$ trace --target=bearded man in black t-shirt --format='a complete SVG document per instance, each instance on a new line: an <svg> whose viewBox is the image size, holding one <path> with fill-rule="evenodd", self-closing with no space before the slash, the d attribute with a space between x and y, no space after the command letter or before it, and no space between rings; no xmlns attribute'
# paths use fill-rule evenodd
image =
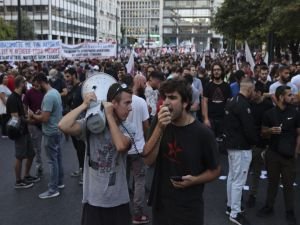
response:
<svg viewBox="0 0 300 225"><path fill-rule="evenodd" d="M223 125L225 110L225 105L227 101L231 96L231 90L229 85L223 81L224 77L224 70L223 66L219 63L214 63L212 66L211 75L212 82L211 80L204 88L202 106L202 111L203 121L206 126L210 128L214 131L216 137L219 138L223 135Z"/></svg>
<svg viewBox="0 0 300 225"><path fill-rule="evenodd" d="M68 93L66 97L66 112L68 112L76 108L80 105L81 105L83 101L81 93L82 84L78 78L79 78L77 72L75 68L68 68L64 73L64 78L67 85L71 87L71 89ZM76 150L79 164L79 170L72 172L71 175L73 177L80 177L79 180L79 184L83 184L83 179L82 174L84 166L85 147L85 142L81 140L79 140L75 137L72 137L72 139L73 145ZM81 114L79 119L84 117L84 114Z"/></svg>
<svg viewBox="0 0 300 225"><path fill-rule="evenodd" d="M149 203L152 207L153 213L153 225L202 225L204 216L203 197L204 184L213 180L220 174L220 168L217 153L217 145L213 133L193 117L189 112L192 99L192 91L182 79L176 79L166 80L161 86L160 93L164 100L163 104L158 113L156 120L153 120L150 137L144 147L145 164L150 165L156 163L153 181L150 196Z"/></svg>

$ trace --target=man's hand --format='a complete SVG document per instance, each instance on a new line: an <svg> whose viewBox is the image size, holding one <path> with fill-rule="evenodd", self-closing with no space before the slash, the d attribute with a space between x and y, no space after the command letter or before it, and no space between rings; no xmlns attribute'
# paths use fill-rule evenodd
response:
<svg viewBox="0 0 300 225"><path fill-rule="evenodd" d="M211 124L209 120L210 119L205 119L203 122L205 125L206 126L210 128L211 128Z"/></svg>
<svg viewBox="0 0 300 225"><path fill-rule="evenodd" d="M195 177L190 175L185 175L187 176L182 176L182 181L175 181L171 179L171 181L174 187L179 189L183 189L194 185L196 184L195 179L196 179Z"/></svg>
<svg viewBox="0 0 300 225"><path fill-rule="evenodd" d="M91 103L93 101L97 101L97 98L94 92L89 92L91 93L88 93L84 96L83 103L82 103L85 107L87 109Z"/></svg>
<svg viewBox="0 0 300 225"><path fill-rule="evenodd" d="M28 117L29 119L33 117L34 114L32 110L28 109Z"/></svg>
<svg viewBox="0 0 300 225"><path fill-rule="evenodd" d="M113 115L114 113L114 105L110 102L102 102L102 104L104 108L106 116Z"/></svg>
<svg viewBox="0 0 300 225"><path fill-rule="evenodd" d="M158 114L158 126L162 129L164 129L167 125L171 123L171 114L168 107L166 106L162 106L159 111Z"/></svg>
<svg viewBox="0 0 300 225"><path fill-rule="evenodd" d="M277 127L271 127L270 129L270 133L273 134L280 134L282 129L281 130L281 126Z"/></svg>

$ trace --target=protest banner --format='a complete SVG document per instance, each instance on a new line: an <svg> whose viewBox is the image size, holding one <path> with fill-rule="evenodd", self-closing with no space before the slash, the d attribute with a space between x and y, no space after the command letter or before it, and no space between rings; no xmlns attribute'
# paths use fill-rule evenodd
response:
<svg viewBox="0 0 300 225"><path fill-rule="evenodd" d="M105 58L116 57L116 44L112 43L106 43L90 42L86 42L84 43L79 44L75 45L72 45L62 44L62 48L63 52L62 57L72 59L76 59L97 58Z"/></svg>
<svg viewBox="0 0 300 225"><path fill-rule="evenodd" d="M15 61L13 62L22 61L32 61L30 60L39 61L52 61L61 60L61 40L40 40L24 41L20 41L0 41L0 61Z"/></svg>

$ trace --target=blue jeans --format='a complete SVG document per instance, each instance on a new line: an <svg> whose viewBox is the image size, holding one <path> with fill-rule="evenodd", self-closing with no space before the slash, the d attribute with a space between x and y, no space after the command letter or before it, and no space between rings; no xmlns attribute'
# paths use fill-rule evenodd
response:
<svg viewBox="0 0 300 225"><path fill-rule="evenodd" d="M62 134L58 133L53 135L49 136L43 134L43 145L45 149L49 166L50 172L50 180L48 186L50 192L54 192L58 191L58 185L64 184L63 183L63 175L64 177L62 164L61 149L61 135Z"/></svg>

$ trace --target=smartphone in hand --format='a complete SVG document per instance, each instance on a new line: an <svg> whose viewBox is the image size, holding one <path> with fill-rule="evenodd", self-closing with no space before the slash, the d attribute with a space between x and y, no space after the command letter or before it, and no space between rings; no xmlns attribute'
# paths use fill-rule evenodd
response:
<svg viewBox="0 0 300 225"><path fill-rule="evenodd" d="M174 181L183 181L182 176L170 176L170 179Z"/></svg>

